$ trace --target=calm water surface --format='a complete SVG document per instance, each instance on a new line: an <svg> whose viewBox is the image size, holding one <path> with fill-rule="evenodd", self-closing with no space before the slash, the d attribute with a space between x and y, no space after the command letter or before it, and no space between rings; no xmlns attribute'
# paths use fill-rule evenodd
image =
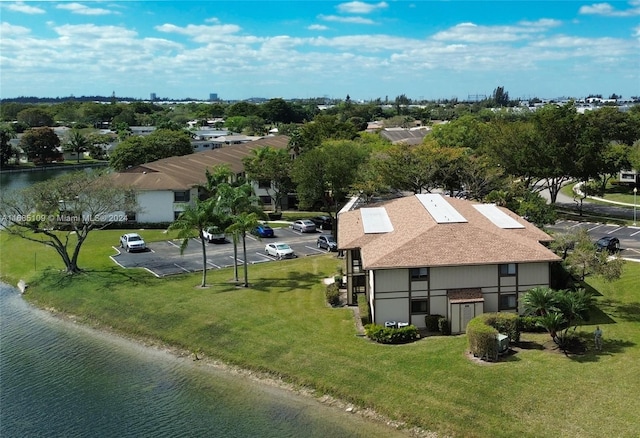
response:
<svg viewBox="0 0 640 438"><path fill-rule="evenodd" d="M325 406L313 399L295 395L281 389L258 384L185 358L177 358L165 352L143 346L54 318L46 312L35 309L23 300L16 289L0 283L0 437L313 437L381 437L406 436L380 425L367 422L358 416Z"/></svg>

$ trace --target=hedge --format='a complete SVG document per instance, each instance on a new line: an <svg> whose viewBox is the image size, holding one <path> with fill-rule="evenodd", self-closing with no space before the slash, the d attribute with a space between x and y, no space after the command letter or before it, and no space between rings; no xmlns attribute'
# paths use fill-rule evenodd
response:
<svg viewBox="0 0 640 438"><path fill-rule="evenodd" d="M517 314L511 313L486 313L480 315L469 322L466 329L469 345L470 352L475 356L488 360L496 360L498 355L496 338L499 332L508 336L511 342L518 342L520 338L519 323L519 318Z"/></svg>
<svg viewBox="0 0 640 438"><path fill-rule="evenodd" d="M419 338L419 334L417 328L413 325L409 325L405 327L398 328L384 327L378 324L367 324L365 327L365 333L367 337L379 343L388 344L400 344L412 342Z"/></svg>

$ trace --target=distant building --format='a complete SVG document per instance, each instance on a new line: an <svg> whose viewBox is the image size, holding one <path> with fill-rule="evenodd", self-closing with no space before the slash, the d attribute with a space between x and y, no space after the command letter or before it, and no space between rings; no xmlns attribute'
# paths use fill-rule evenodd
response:
<svg viewBox="0 0 640 438"><path fill-rule="evenodd" d="M218 98L218 94L216 93L210 93L209 96L209 100L212 101L216 101L220 100Z"/></svg>
<svg viewBox="0 0 640 438"><path fill-rule="evenodd" d="M150 93L150 100L152 101L156 101L157 99L156 93Z"/></svg>

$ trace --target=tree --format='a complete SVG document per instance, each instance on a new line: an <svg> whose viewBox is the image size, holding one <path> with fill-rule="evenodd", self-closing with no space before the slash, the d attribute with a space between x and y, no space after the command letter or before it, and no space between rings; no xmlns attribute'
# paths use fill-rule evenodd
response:
<svg viewBox="0 0 640 438"><path fill-rule="evenodd" d="M68 133L67 144L65 145L65 149L72 151L76 154L78 163L80 160L80 154L88 150L89 146L89 140L77 129L73 129Z"/></svg>
<svg viewBox="0 0 640 438"><path fill-rule="evenodd" d="M57 252L63 262L67 273L74 274L82 271L78 265L78 259L83 244L92 230L103 227L111 223L126 220L125 212L136 210L135 197L131 189L113 186L110 176L97 172L77 172L36 184L20 191L2 192L0 200L0 212L9 225L4 230L10 234L51 247Z"/></svg>
<svg viewBox="0 0 640 438"><path fill-rule="evenodd" d="M234 236L234 243L240 237L242 241L243 253L244 281L243 287L249 287L248 278L248 262L246 248L246 233L257 226L259 217L257 213L242 212L234 218L233 224L226 228L226 231L232 233Z"/></svg>
<svg viewBox="0 0 640 438"><path fill-rule="evenodd" d="M624 261L617 255L614 257L610 257L606 250L599 252L596 246L591 240L587 232L583 232L575 235L575 242L573 248L566 257L565 262L570 273L582 280L589 275L602 275L605 280L610 281L620 278Z"/></svg>
<svg viewBox="0 0 640 438"><path fill-rule="evenodd" d="M493 100L497 106L508 106L509 104L509 93L504 91L504 87L502 86L498 86L494 91L492 95Z"/></svg>
<svg viewBox="0 0 640 438"><path fill-rule="evenodd" d="M20 111L17 115L17 121L24 123L32 128L38 127L54 126L54 121L52 117L48 112L41 108L36 107L32 107Z"/></svg>
<svg viewBox="0 0 640 438"><path fill-rule="evenodd" d="M282 207L282 199L289 191L292 185L290 176L292 165L292 161L287 150L283 149L275 149L268 146L263 148L253 149L251 155L243 159L244 168L248 178L262 184L273 201L275 212L280 211Z"/></svg>
<svg viewBox="0 0 640 438"><path fill-rule="evenodd" d="M371 159L373 166L381 177L385 184L393 189L410 191L417 193L428 192L436 187L436 177L438 169L434 160L434 152L436 148L433 142L416 146L400 143L391 147L386 151L374 154Z"/></svg>
<svg viewBox="0 0 640 438"><path fill-rule="evenodd" d="M36 161L46 162L54 159L58 157L60 153L58 149L60 145L60 139L50 127L41 127L29 129L23 136L20 141L20 145L27 155L29 159Z"/></svg>
<svg viewBox="0 0 640 438"><path fill-rule="evenodd" d="M359 168L366 160L369 153L367 148L354 141L326 141L320 147L305 153L294 161L292 172L292 179L297 188L300 209L309 209L319 204L324 212L328 213L332 218L336 215L339 203L343 203L356 180Z"/></svg>
<svg viewBox="0 0 640 438"><path fill-rule="evenodd" d="M209 226L220 226L225 219L214 214L214 199L210 199L205 201L196 200L195 205L187 205L185 209L169 227L168 230L178 230L178 238L182 239L180 247L180 252L182 255L195 231L198 238L200 240L202 252L202 266L203 270L201 287L206 287L207 269L207 257L206 253L207 243L203 233Z"/></svg>
<svg viewBox="0 0 640 438"><path fill-rule="evenodd" d="M0 126L0 167L5 167L8 163L11 158L14 154L14 150L10 143L10 140L15 139L16 135L10 124L2 123Z"/></svg>
<svg viewBox="0 0 640 438"><path fill-rule="evenodd" d="M134 136L128 137L117 146L110 156L110 163L111 167L118 171L134 166L173 156L179 156L193 153L189 135L183 131L175 131L163 129L158 129L146 137Z"/></svg>

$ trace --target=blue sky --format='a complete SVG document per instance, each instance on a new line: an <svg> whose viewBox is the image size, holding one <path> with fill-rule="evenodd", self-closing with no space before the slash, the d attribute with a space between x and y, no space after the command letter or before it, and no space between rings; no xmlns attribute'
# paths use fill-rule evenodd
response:
<svg viewBox="0 0 640 438"><path fill-rule="evenodd" d="M108 95L147 98L153 91L158 97L207 99L214 92L222 99L320 97L344 98L348 94L356 101L405 95L414 99L467 99L469 95L490 95L495 88L502 85L511 97L584 97L590 94L640 96L640 0L619 2L579 1L458 1L392 0L373 2L293 1L46 1L0 2L0 97Z"/></svg>

